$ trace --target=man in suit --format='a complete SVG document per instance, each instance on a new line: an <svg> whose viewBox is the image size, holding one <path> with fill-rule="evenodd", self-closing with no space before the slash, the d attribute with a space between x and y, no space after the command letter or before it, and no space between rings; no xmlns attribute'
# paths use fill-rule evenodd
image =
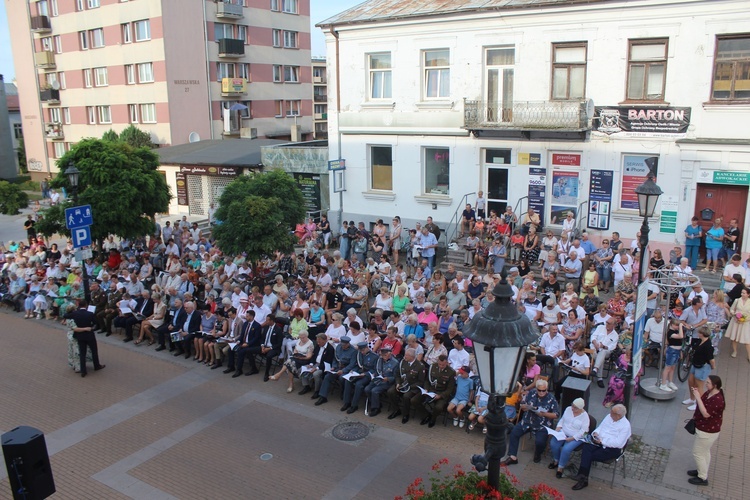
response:
<svg viewBox="0 0 750 500"><path fill-rule="evenodd" d="M260 353L265 359L265 368L264 381L268 381L272 360L280 354L283 340L283 330L275 322L275 316L272 314L267 317L271 324L262 327L261 342L259 345L249 348L248 351L251 366L251 370L244 375L249 376L259 372L255 360L255 355Z"/></svg>
<svg viewBox="0 0 750 500"><path fill-rule="evenodd" d="M322 383L318 391L319 397L314 406L319 406L328 402L327 398L332 384L336 382L356 367L357 356L357 352L351 344L351 338L346 335L341 337L339 342L334 349L334 359L332 365L333 372L326 373Z"/></svg>
<svg viewBox="0 0 750 500"><path fill-rule="evenodd" d="M413 348L407 348L404 354L404 358L399 365L396 375L396 383L388 389L388 395L392 408L397 408L387 417L392 420L402 414L402 423L407 423L410 417L410 409L413 398L421 401L421 392L420 387L424 386L426 378L425 364L416 359L416 350Z"/></svg>
<svg viewBox="0 0 750 500"><path fill-rule="evenodd" d="M201 319L200 313L196 311L195 302L189 301L184 304L185 317L184 322L178 323L180 336L182 339L181 343L177 345L177 351L173 356L178 356L184 353L186 360L190 355L195 333L200 329Z"/></svg>
<svg viewBox="0 0 750 500"><path fill-rule="evenodd" d="M261 343L261 325L255 321L255 313L253 309L246 310L246 320L243 325L240 339L238 344L235 349L237 361L235 371L235 350L229 350L228 355L228 367L223 373L229 373L234 370L233 379L243 374L242 368L244 363L245 358L249 353L251 347L259 347Z"/></svg>
<svg viewBox="0 0 750 500"><path fill-rule="evenodd" d="M133 326L141 323L143 319L152 315L154 308L154 302L150 297L150 293L148 290L144 290L141 294L140 298L136 300L136 306L133 310L133 314L128 317L124 320L124 326L126 335L122 342L129 342L133 340Z"/></svg>
<svg viewBox="0 0 750 500"><path fill-rule="evenodd" d="M169 341L169 351L171 352L175 350L174 344L171 338L172 333L179 332L181 325L183 325L187 316L181 300L177 298L174 303L174 309L169 320L164 322L161 326L156 329L159 345L156 349L156 351L161 351L166 349L165 345L165 341Z"/></svg>
<svg viewBox="0 0 750 500"><path fill-rule="evenodd" d="M79 309L66 313L64 319L71 319L75 322L76 326L73 330L73 336L77 340L79 349L80 369L81 378L87 376L86 362L87 348L91 349L95 372L106 367L100 363L98 355L98 348L95 335L93 332L97 323L95 314L87 310L88 304L84 299L79 300Z"/></svg>
<svg viewBox="0 0 750 500"><path fill-rule="evenodd" d="M330 371L335 357L335 350L332 344L329 343L325 333L318 333L316 336L316 344L312 360L313 370L304 373L299 377L304 388L297 394L303 395L314 389L312 399L318 399L320 389L327 364Z"/></svg>

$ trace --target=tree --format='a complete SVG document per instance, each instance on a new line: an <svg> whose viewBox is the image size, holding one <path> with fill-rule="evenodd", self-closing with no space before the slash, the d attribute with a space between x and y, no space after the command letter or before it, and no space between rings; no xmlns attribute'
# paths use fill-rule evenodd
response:
<svg viewBox="0 0 750 500"><path fill-rule="evenodd" d="M21 173L28 173L27 164L26 154L25 149L25 143L23 137L18 138L18 147L16 148L16 152L18 160L19 165L19 169Z"/></svg>
<svg viewBox="0 0 750 500"><path fill-rule="evenodd" d="M227 254L247 253L249 259L254 260L278 250L289 251L296 240L290 232L305 216L303 195L292 177L282 170L278 169L266 173L240 177L227 186L220 198L215 218L221 223L214 227L213 233L220 248Z"/></svg>
<svg viewBox="0 0 750 500"><path fill-rule="evenodd" d="M152 233L154 227L153 218L156 213L167 212L171 194L164 177L158 170L159 164L157 154L146 148L133 148L124 142L113 142L96 139L83 139L58 161L59 172L50 185L55 188L65 187L69 194L73 192L64 172L72 161L79 171L78 204L92 206L94 223L91 228L92 238L101 241L111 234L126 238L133 238ZM43 218L37 230L47 236L57 233L69 235L64 219L64 206L56 206L42 212Z"/></svg>
<svg viewBox="0 0 750 500"><path fill-rule="evenodd" d="M29 200L28 195L17 185L0 179L0 213L7 215L15 215L19 213L20 209L28 207Z"/></svg>
<svg viewBox="0 0 750 500"><path fill-rule="evenodd" d="M102 140L107 141L113 142L117 142L120 140L118 134L112 129L110 129L102 135Z"/></svg>
<svg viewBox="0 0 750 500"><path fill-rule="evenodd" d="M120 133L119 140L128 144L134 148L145 147L151 149L157 148L158 146L152 142L150 134L141 130L134 126L130 125Z"/></svg>

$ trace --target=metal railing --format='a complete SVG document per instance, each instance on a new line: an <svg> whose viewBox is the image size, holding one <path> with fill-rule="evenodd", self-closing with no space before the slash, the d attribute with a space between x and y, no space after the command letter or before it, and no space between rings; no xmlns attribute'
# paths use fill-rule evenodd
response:
<svg viewBox="0 0 750 500"><path fill-rule="evenodd" d="M461 214L468 200L468 197L476 194L476 192L472 192L464 195L458 205L454 213L445 230L446 240L446 246L450 244L455 238L459 230Z"/></svg>
<svg viewBox="0 0 750 500"><path fill-rule="evenodd" d="M221 2L217 4L217 12L216 16L219 18L229 18L238 19L244 17L242 5L238 5L225 2Z"/></svg>
<svg viewBox="0 0 750 500"><path fill-rule="evenodd" d="M524 215L526 215L528 211L528 196L522 196L517 202L512 213L516 214L517 220L516 224L511 224L510 233L512 234L515 229L520 225ZM519 213L520 210L522 210L524 199L526 202L526 211Z"/></svg>
<svg viewBox="0 0 750 500"><path fill-rule="evenodd" d="M49 89L42 89L40 92L40 101L45 102L60 102L60 91L55 89Z"/></svg>
<svg viewBox="0 0 750 500"><path fill-rule="evenodd" d="M549 101L518 101L506 106L502 104L484 101L464 99L464 128L471 129L520 129L543 130L584 130L588 128L588 119L585 100Z"/></svg>
<svg viewBox="0 0 750 500"><path fill-rule="evenodd" d="M588 216L583 212L583 207L588 205L589 201L585 200L579 204L578 209L577 215L576 230L576 235L580 236L583 231L585 231L585 225L584 221L586 221Z"/></svg>
<svg viewBox="0 0 750 500"><path fill-rule="evenodd" d="M219 46L218 52L220 57L237 57L241 56L245 54L245 48L244 41L240 39L223 38L218 40Z"/></svg>
<svg viewBox="0 0 750 500"><path fill-rule="evenodd" d="M35 16L31 17L31 31L40 33L50 31L51 29L50 17L42 15L44 16Z"/></svg>

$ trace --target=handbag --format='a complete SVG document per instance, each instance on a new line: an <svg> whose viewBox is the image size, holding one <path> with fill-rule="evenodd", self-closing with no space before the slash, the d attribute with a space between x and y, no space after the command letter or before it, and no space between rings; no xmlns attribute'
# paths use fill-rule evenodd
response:
<svg viewBox="0 0 750 500"><path fill-rule="evenodd" d="M685 430L690 434L692 435L696 434L696 429L694 417L686 420Z"/></svg>

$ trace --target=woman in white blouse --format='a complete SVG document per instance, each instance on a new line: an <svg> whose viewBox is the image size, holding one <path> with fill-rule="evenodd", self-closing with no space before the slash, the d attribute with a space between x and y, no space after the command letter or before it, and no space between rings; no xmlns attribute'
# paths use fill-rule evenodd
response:
<svg viewBox="0 0 750 500"><path fill-rule="evenodd" d="M380 288L380 293L376 296L374 306L375 308L385 310L383 311L388 311L392 310L392 298L390 295L388 287L384 286Z"/></svg>
<svg viewBox="0 0 750 500"><path fill-rule="evenodd" d="M585 403L582 398L577 398L572 403L564 412L562 417L557 424L556 430L561 432L565 435L565 439L559 439L554 436L550 436L550 449L554 460L547 466L551 469L557 469L556 478L562 478L563 470L567 466L572 452L584 443L580 439L588 432L590 425L590 417L584 409Z"/></svg>

